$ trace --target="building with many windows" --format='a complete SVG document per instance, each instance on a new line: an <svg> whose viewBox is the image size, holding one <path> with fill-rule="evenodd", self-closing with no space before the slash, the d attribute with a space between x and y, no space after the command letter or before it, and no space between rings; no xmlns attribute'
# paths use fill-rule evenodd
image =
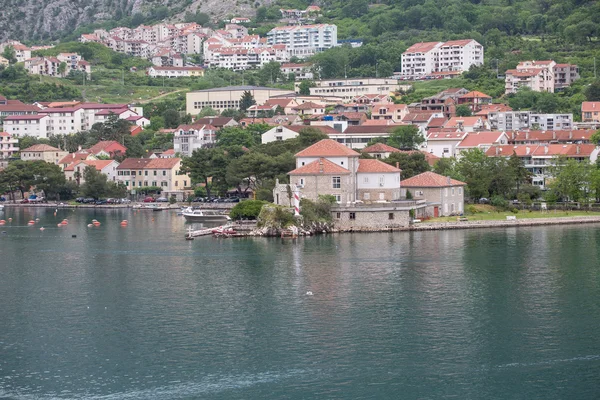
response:
<svg viewBox="0 0 600 400"><path fill-rule="evenodd" d="M129 191L134 191L144 187L159 187L165 196L175 195L178 200L183 200L184 189L192 184L189 176L180 172L181 166L181 158L126 158L117 168L117 180L126 186Z"/></svg>
<svg viewBox="0 0 600 400"><path fill-rule="evenodd" d="M397 80L384 78L351 78L349 79L343 79L323 80L315 81L315 87L310 87L310 95L315 96L323 95L324 96L335 96L346 102L348 102L358 96L365 95L377 95L386 96L403 89L409 89L411 85L399 85ZM295 91L299 94L300 88L300 82L295 82Z"/></svg>
<svg viewBox="0 0 600 400"><path fill-rule="evenodd" d="M14 137L9 133L5 132L0 132L0 160L5 160L10 158L16 155L19 151L18 142L18 138Z"/></svg>
<svg viewBox="0 0 600 400"><path fill-rule="evenodd" d="M216 129L213 125L199 124L192 125L179 125L174 134L173 140L174 146L174 152L188 157L192 155L193 151L213 145L216 141Z"/></svg>
<svg viewBox="0 0 600 400"><path fill-rule="evenodd" d="M267 43L270 45L285 44L290 55L302 58L310 56L327 49L337 46L337 26L328 24L318 24L314 25L301 25L276 27L267 33Z"/></svg>
<svg viewBox="0 0 600 400"><path fill-rule="evenodd" d="M468 71L471 66L476 66L483 65L484 59L484 50L483 46L473 39L464 39L445 42L425 42L417 43L408 48L402 55L402 67L401 76L410 78L422 76L435 75L435 73L450 72L461 72Z"/></svg>
<svg viewBox="0 0 600 400"><path fill-rule="evenodd" d="M209 107L216 111L221 112L226 109L239 109L242 95L247 91L251 93L257 105L263 105L270 97L293 94L293 91L275 88L252 86L231 86L225 87L187 92L186 97L186 112L193 115L197 115L203 108Z"/></svg>

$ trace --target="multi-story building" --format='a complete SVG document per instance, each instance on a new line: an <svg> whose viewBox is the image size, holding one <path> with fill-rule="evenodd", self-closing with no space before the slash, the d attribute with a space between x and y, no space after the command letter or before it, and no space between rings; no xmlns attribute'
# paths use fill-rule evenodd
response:
<svg viewBox="0 0 600 400"><path fill-rule="evenodd" d="M491 129L495 129L503 131L515 131L528 129L541 130L568 130L573 128L573 114L544 114L532 113L529 111L509 111L507 112L490 112L488 115L488 122Z"/></svg>
<svg viewBox="0 0 600 400"><path fill-rule="evenodd" d="M486 151L486 155L492 157L509 157L515 154L521 159L525 167L532 175L532 184L543 190L546 189L547 180L552 177L552 171L556 164L556 159L559 157L571 159L585 163L595 163L598 158L599 148L593 144L545 144L523 145L515 145L493 146Z"/></svg>
<svg viewBox="0 0 600 400"><path fill-rule="evenodd" d="M315 81L315 87L310 87L310 95L317 95L334 96L338 97L342 100L347 102L360 95L389 95L394 92L401 90L401 87L396 79L378 78L353 78L349 79L323 80ZM300 82L295 82L295 92L299 93L300 89Z"/></svg>
<svg viewBox="0 0 600 400"><path fill-rule="evenodd" d="M13 137L30 136L38 138L48 138L49 134L49 123L50 117L44 114L29 114L27 115L13 115L4 118L3 125L4 130Z"/></svg>
<svg viewBox="0 0 600 400"><path fill-rule="evenodd" d="M0 132L0 160L5 160L14 156L19 152L18 139L9 133L7 132Z"/></svg>
<svg viewBox="0 0 600 400"><path fill-rule="evenodd" d="M267 87L247 86L231 86L229 87L215 88L188 92L186 95L186 112L193 115L197 115L203 108L209 107L216 111L221 112L226 109L239 109L242 95L246 92L250 92L258 105L262 105L270 98L275 96L292 94L295 92L287 90Z"/></svg>
<svg viewBox="0 0 600 400"><path fill-rule="evenodd" d="M116 181L117 175L117 168L119 164L116 160L79 160L72 163L63 169L65 177L68 181L74 181L78 184L83 184L85 181L84 170L88 167L93 167L98 171L107 176L108 180L112 182Z"/></svg>
<svg viewBox="0 0 600 400"><path fill-rule="evenodd" d="M204 69L200 67L180 67L170 66L161 67L157 66L153 66L148 69L147 75L153 78L160 77L174 78L183 77L199 77L204 76Z"/></svg>
<svg viewBox="0 0 600 400"><path fill-rule="evenodd" d="M456 180L431 172L425 172L401 181L403 189L410 191L414 199L424 199L433 204L433 217L462 214L464 210L464 189L466 183Z"/></svg>
<svg viewBox="0 0 600 400"><path fill-rule="evenodd" d="M310 56L322 51L337 46L337 26L328 24L289 26L276 27L267 33L267 43L270 45L282 44L286 45L291 56L295 56L303 58Z"/></svg>
<svg viewBox="0 0 600 400"><path fill-rule="evenodd" d="M126 158L117 168L117 180L126 186L128 190L132 191L144 187L160 187L163 195L167 197L174 196L179 200L184 200L184 190L191 185L191 180L189 176L180 172L181 166L181 158Z"/></svg>
<svg viewBox="0 0 600 400"><path fill-rule="evenodd" d="M187 157L191 156L194 150L200 149L212 145L216 142L216 129L214 126L202 124L197 124L195 125L180 125L176 130L173 138L174 150L175 152Z"/></svg>
<svg viewBox="0 0 600 400"><path fill-rule="evenodd" d="M527 87L534 91L543 92L555 92L563 89L579 78L579 73L577 65L565 64L558 64L552 60L546 60L542 61L524 61L519 63L515 69L506 70L505 81L505 94L516 93L520 87Z"/></svg>
<svg viewBox="0 0 600 400"><path fill-rule="evenodd" d="M312 64L308 63L299 64L295 63L285 63L281 65L281 73L287 76L294 74L294 78L299 81L304 80L311 80L315 77L312 71Z"/></svg>
<svg viewBox="0 0 600 400"><path fill-rule="evenodd" d="M427 42L417 43L408 48L402 55L402 68L401 75L407 78L432 75L439 72L446 72L450 71L463 72L468 70L473 65L477 66L483 65L484 57L484 50L483 46L473 39L464 39L445 42Z"/></svg>

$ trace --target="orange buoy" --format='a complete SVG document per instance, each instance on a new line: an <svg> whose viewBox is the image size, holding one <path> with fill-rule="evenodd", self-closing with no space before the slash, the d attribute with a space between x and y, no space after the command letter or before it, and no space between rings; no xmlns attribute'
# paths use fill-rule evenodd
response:
<svg viewBox="0 0 600 400"><path fill-rule="evenodd" d="M30 220L28 223L28 225L34 225L35 223L35 221L34 220Z"/></svg>
<svg viewBox="0 0 600 400"><path fill-rule="evenodd" d="M88 224L87 227L93 227L93 224Z"/></svg>
<svg viewBox="0 0 600 400"><path fill-rule="evenodd" d="M62 227L63 225L60 223L57 224L58 227Z"/></svg>
<svg viewBox="0 0 600 400"><path fill-rule="evenodd" d="M6 221L4 220L0 220L0 225L5 225L6 223Z"/></svg>
<svg viewBox="0 0 600 400"><path fill-rule="evenodd" d="M46 228L42 227L41 226L40 231L44 231L45 229Z"/></svg>
<svg viewBox="0 0 600 400"><path fill-rule="evenodd" d="M63 220L61 223L65 225L68 225L68 221L67 220Z"/></svg>
<svg viewBox="0 0 600 400"><path fill-rule="evenodd" d="M92 223L94 224L92 225L96 226L100 226L102 224L100 222L96 221Z"/></svg>
<svg viewBox="0 0 600 400"><path fill-rule="evenodd" d="M126 226L128 225L128 221L127 220L123 220L120 224L122 226Z"/></svg>
<svg viewBox="0 0 600 400"><path fill-rule="evenodd" d="M11 222L12 222L12 218L9 218L8 221Z"/></svg>

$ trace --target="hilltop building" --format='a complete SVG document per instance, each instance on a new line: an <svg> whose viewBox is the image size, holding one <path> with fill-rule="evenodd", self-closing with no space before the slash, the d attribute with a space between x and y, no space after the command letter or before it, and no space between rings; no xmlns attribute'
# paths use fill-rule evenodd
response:
<svg viewBox="0 0 600 400"><path fill-rule="evenodd" d="M433 75L443 72L463 72L468 70L473 65L477 66L483 65L484 59L484 50L483 46L473 39L464 39L445 42L426 42L417 43L408 48L402 55L402 67L401 76L410 78Z"/></svg>

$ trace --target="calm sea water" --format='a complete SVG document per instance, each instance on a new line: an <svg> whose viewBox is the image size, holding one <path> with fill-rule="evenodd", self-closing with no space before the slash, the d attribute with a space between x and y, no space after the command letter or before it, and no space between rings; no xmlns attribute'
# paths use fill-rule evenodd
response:
<svg viewBox="0 0 600 400"><path fill-rule="evenodd" d="M14 221L0 228L0 247L0 399L497 399L600 399L600 226L580 226L412 233L338 235L292 240L252 238L183 240L186 223L172 212L95 211L69 210L7 210L0 217ZM95 217L103 224L96 229L85 226ZM26 227L27 219L41 218L36 227ZM55 227L64 218L70 219L67 228ZM118 225L124 217L131 222L127 229Z"/></svg>

